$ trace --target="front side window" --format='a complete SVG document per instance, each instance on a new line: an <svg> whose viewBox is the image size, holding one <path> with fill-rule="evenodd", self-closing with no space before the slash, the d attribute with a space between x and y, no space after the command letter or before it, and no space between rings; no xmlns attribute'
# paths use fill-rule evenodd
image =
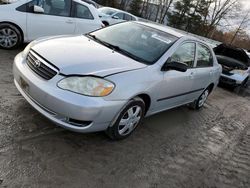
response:
<svg viewBox="0 0 250 188"><path fill-rule="evenodd" d="M156 62L172 45L178 38L168 33L138 23L132 22L125 22L123 23L107 27L103 29L90 33L90 37L94 35L93 40L105 42L106 45L109 44L120 48L117 51L131 58L146 64L152 64Z"/></svg>
<svg viewBox="0 0 250 188"><path fill-rule="evenodd" d="M71 0L34 0L29 3L27 8L28 12L33 12L33 10L32 10L34 5L42 7L44 10L44 14L48 15L61 16L68 17L70 16L71 4Z"/></svg>
<svg viewBox="0 0 250 188"><path fill-rule="evenodd" d="M210 49L204 46L205 45L198 44L197 47L197 67L209 67L213 66L213 57L210 50L208 50Z"/></svg>
<svg viewBox="0 0 250 188"><path fill-rule="evenodd" d="M171 57L171 61L179 62L187 64L190 68L194 66L193 65L195 60L195 43L191 42L190 43L186 43L181 45Z"/></svg>
<svg viewBox="0 0 250 188"><path fill-rule="evenodd" d="M94 19L94 18L88 7L85 6L80 4L76 3L75 17L77 18L88 19Z"/></svg>
<svg viewBox="0 0 250 188"><path fill-rule="evenodd" d="M118 13L113 16L117 17L118 17L118 18L123 20L124 18L124 14L122 13Z"/></svg>

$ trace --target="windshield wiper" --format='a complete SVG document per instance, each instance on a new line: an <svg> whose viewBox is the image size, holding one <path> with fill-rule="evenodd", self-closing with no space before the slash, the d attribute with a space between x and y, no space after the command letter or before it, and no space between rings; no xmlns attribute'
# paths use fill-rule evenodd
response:
<svg viewBox="0 0 250 188"><path fill-rule="evenodd" d="M119 46L113 45L104 41L103 41L99 39L94 35L88 34L88 36L92 38L96 41L115 51L122 53L122 54L127 56L135 60L145 64L146 64L150 63L145 60L141 58L136 56L129 52L125 50L120 48Z"/></svg>
<svg viewBox="0 0 250 188"><path fill-rule="evenodd" d="M87 34L87 36L91 37L91 38L100 43L108 47L113 49L114 51L114 47L110 44L106 42L101 40L94 35L90 34Z"/></svg>

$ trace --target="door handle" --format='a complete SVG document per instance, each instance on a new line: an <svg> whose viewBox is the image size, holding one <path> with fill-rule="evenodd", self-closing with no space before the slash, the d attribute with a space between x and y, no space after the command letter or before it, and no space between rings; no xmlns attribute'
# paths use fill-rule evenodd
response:
<svg viewBox="0 0 250 188"><path fill-rule="evenodd" d="M72 21L74 20L67 20L66 23L71 24L75 23Z"/></svg>
<svg viewBox="0 0 250 188"><path fill-rule="evenodd" d="M211 77L213 75L213 71L211 71L209 73Z"/></svg>
<svg viewBox="0 0 250 188"><path fill-rule="evenodd" d="M189 76L191 80L192 79L194 78L194 72L191 72Z"/></svg>

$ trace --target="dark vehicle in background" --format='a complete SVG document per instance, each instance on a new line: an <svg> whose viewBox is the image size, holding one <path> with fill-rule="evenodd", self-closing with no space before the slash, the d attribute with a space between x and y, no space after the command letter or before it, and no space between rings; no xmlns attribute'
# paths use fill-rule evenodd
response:
<svg viewBox="0 0 250 188"><path fill-rule="evenodd" d="M246 52L250 59L250 50L247 51L246 49Z"/></svg>
<svg viewBox="0 0 250 188"><path fill-rule="evenodd" d="M247 83L249 78L250 72L250 59L245 50L241 49L242 48L237 48L223 44L221 44L214 48L215 53L219 64L221 64L223 69L220 79L220 84L227 85L231 86L235 88L242 87L246 86Z"/></svg>

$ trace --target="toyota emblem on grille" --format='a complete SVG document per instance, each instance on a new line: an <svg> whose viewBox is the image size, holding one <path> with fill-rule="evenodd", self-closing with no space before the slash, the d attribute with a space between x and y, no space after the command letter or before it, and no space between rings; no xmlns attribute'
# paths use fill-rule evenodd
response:
<svg viewBox="0 0 250 188"><path fill-rule="evenodd" d="M39 68L41 66L41 62L38 60L37 59L34 63L34 67L37 68Z"/></svg>

